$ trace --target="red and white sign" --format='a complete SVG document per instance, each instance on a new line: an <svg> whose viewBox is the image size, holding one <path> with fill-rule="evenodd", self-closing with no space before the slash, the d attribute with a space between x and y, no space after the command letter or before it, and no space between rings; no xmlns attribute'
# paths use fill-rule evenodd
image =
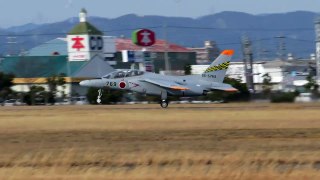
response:
<svg viewBox="0 0 320 180"><path fill-rule="evenodd" d="M70 61L81 61L90 59L89 46L89 37L86 35L69 35L67 36L68 46L68 56Z"/></svg>
<svg viewBox="0 0 320 180"><path fill-rule="evenodd" d="M98 35L89 35L85 34L83 35L69 35L67 36L68 48L68 57L70 61L80 61L89 60L96 55L99 54L103 55L104 41L103 37Z"/></svg>
<svg viewBox="0 0 320 180"><path fill-rule="evenodd" d="M76 37L75 37L71 39L74 43L73 42L72 48L78 50L76 51L80 51L82 48L86 48L85 47L83 43L84 38L78 36Z"/></svg>
<svg viewBox="0 0 320 180"><path fill-rule="evenodd" d="M135 38L136 38L136 42L135 43L140 46L149 46L153 45L156 41L155 33L152 31L148 29L142 29L135 32L136 33Z"/></svg>

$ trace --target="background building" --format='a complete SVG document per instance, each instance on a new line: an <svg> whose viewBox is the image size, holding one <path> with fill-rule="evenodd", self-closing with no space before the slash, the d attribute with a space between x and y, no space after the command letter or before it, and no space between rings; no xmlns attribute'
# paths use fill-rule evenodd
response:
<svg viewBox="0 0 320 180"><path fill-rule="evenodd" d="M220 52L220 50L215 42L216 41L205 41L204 43L204 47L200 47L188 48L190 50L194 52L196 52L196 60L197 64L206 64L210 63L219 56Z"/></svg>
<svg viewBox="0 0 320 180"><path fill-rule="evenodd" d="M4 57L0 64L0 71L7 73L11 73L15 74L14 84L13 89L18 92L24 92L28 91L32 85L42 86L48 89L46 78L56 75L64 74L67 83L63 91L70 96L79 95L85 95L88 88L80 87L78 83L83 79L98 78L111 72L110 65L117 69L127 69L131 68L133 63L124 61L125 57L123 51L143 52L150 52L150 57L153 63L155 72L162 72L165 68L164 57L167 53L170 66L170 70L176 74L183 74L184 66L192 64L196 64L195 57L196 53L184 47L161 40L156 40L155 44L149 47L145 48L140 47L132 43L131 39L120 38L104 36L102 31L101 31L87 21L87 12L83 8L79 14L79 23L69 31L66 38L56 38L31 49L22 56L16 56ZM138 65L138 68L145 68Z"/></svg>
<svg viewBox="0 0 320 180"><path fill-rule="evenodd" d="M102 39L103 33L86 21L86 12L83 8L79 15L80 19L80 23L77 25L68 33L67 38L59 38L33 49L25 56L11 56L3 58L0 64L0 71L7 73L11 73L15 75L13 90L20 92L25 92L29 91L31 86L43 86L48 91L47 78L62 74L65 76L66 84L62 90L70 97L74 95L85 95L87 90L86 88L79 86L79 82L84 79L100 77L112 71L111 70L107 61L105 61L104 45Z"/></svg>
<svg viewBox="0 0 320 180"><path fill-rule="evenodd" d="M314 77L316 70L316 61L311 58L309 59L298 59L284 60L262 61L253 63L253 77L254 87L257 92L261 92L263 83L263 75L268 73L271 78L272 90L275 91L293 91L297 89L303 90L303 85L307 83L306 77L310 74ZM245 66L243 62L231 62L229 68L227 72L227 76L232 78L241 79L242 83L246 83ZM210 65L192 65L192 74L200 74Z"/></svg>

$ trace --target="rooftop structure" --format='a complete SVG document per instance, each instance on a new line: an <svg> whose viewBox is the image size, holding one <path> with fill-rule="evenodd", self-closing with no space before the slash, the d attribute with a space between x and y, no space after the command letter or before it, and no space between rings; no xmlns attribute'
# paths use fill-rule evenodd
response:
<svg viewBox="0 0 320 180"><path fill-rule="evenodd" d="M167 51L168 52L192 52L192 51L184 47L171 43L168 42L164 40L160 40L158 39L155 44L151 46L146 48L146 50L153 52L163 52ZM116 47L117 51L125 50L134 51L141 51L143 48L134 44L133 44L131 39L118 38L117 40L116 38Z"/></svg>
<svg viewBox="0 0 320 180"><path fill-rule="evenodd" d="M47 42L33 48L29 50L28 56L46 56L55 55L56 52L60 55L66 55L68 54L67 49L67 42L66 38L56 38L58 39L51 40ZM186 48L175 44L166 42L167 41L161 40L157 40L155 44L152 46L147 48L146 50L153 52L163 52L166 50L169 52L192 52L192 50ZM140 50L144 49L132 43L131 39L117 38L115 40L116 48L117 53L123 51L121 50L138 51L142 51ZM168 43L168 48L164 47L166 43Z"/></svg>
<svg viewBox="0 0 320 180"><path fill-rule="evenodd" d="M79 17L80 23L75 26L68 34L71 35L79 35L83 34L94 35L103 35L103 33L91 24L86 20L87 16L87 11L84 9L83 8L79 14Z"/></svg>

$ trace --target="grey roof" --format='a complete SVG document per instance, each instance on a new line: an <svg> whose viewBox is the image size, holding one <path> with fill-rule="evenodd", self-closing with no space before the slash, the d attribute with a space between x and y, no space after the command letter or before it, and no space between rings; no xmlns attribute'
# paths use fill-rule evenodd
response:
<svg viewBox="0 0 320 180"><path fill-rule="evenodd" d="M81 67L78 71L74 73L74 77L79 77L94 78L101 77L115 70L109 65L110 64L106 61L104 61L104 59L98 55L96 55L89 61Z"/></svg>

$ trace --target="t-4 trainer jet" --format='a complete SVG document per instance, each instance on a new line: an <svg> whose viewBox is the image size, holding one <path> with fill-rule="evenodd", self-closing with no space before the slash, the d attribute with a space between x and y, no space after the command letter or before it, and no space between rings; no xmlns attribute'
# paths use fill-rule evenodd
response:
<svg viewBox="0 0 320 180"><path fill-rule="evenodd" d="M230 60L234 52L233 50L224 50L201 75L197 75L175 76L163 75L137 70L116 70L98 79L86 80L80 82L80 86L95 87L99 88L99 94L96 101L101 104L102 88L109 88L119 90L128 90L149 95L160 96L161 100L160 104L162 108L166 108L168 105L167 96L177 96L181 97L185 96L189 97L194 96L202 96L213 90L232 91L238 91L230 85L223 83L223 81L230 63Z"/></svg>

